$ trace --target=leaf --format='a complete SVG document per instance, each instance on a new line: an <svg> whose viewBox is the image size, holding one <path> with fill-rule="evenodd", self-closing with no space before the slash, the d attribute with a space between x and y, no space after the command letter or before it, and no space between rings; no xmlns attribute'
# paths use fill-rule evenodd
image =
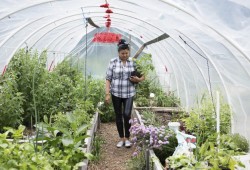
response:
<svg viewBox="0 0 250 170"><path fill-rule="evenodd" d="M73 139L71 138L64 138L63 137L62 142L64 146L68 146L74 143Z"/></svg>
<svg viewBox="0 0 250 170"><path fill-rule="evenodd" d="M83 132L88 128L88 125L84 124L83 125L79 127L75 133L75 136L77 136L81 134Z"/></svg>
<svg viewBox="0 0 250 170"><path fill-rule="evenodd" d="M4 144L0 144L0 147L5 149L6 148L8 147L8 144L2 143Z"/></svg>
<svg viewBox="0 0 250 170"><path fill-rule="evenodd" d="M84 162L80 162L75 165L77 166L80 167L78 166L83 166L88 165Z"/></svg>
<svg viewBox="0 0 250 170"><path fill-rule="evenodd" d="M95 157L90 153L86 153L84 154L85 156L88 160L91 160Z"/></svg>
<svg viewBox="0 0 250 170"><path fill-rule="evenodd" d="M239 160L238 164L240 167L244 167L245 169L245 165L241 162Z"/></svg>
<svg viewBox="0 0 250 170"><path fill-rule="evenodd" d="M83 135L85 136L81 136L74 138L74 142L76 143L83 140L84 139L90 136L86 135Z"/></svg>
<svg viewBox="0 0 250 170"><path fill-rule="evenodd" d="M48 119L47 115L44 115L44 122L48 124Z"/></svg>
<svg viewBox="0 0 250 170"><path fill-rule="evenodd" d="M234 170L235 168L235 166L237 163L235 160L231 159L230 158L228 168L230 168L230 170Z"/></svg>
<svg viewBox="0 0 250 170"><path fill-rule="evenodd" d="M69 112L66 113L67 120L71 123L73 123L75 120L73 114Z"/></svg>

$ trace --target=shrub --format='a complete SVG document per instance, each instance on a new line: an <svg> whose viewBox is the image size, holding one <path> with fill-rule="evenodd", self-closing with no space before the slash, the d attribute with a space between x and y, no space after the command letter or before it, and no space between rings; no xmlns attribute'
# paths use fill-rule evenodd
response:
<svg viewBox="0 0 250 170"><path fill-rule="evenodd" d="M131 158L128 163L128 169L131 170L145 170L146 168L146 166L145 155L143 151L139 153L138 154L138 155Z"/></svg>
<svg viewBox="0 0 250 170"><path fill-rule="evenodd" d="M100 102L98 108L98 112L99 110L101 122L105 123L107 122L111 122L115 121L115 115L114 111L113 106L112 104L105 104L102 102Z"/></svg>
<svg viewBox="0 0 250 170"><path fill-rule="evenodd" d="M237 133L238 134L233 134L231 135L232 141L236 146L238 149L239 147L239 151L246 152L246 154L249 150L249 143L245 137Z"/></svg>
<svg viewBox="0 0 250 170"><path fill-rule="evenodd" d="M23 108L22 107L24 100L22 93L18 92L17 87L17 85L15 79L15 75L9 74L5 74L4 79L1 80L0 85L0 132L2 131L4 126L16 127L20 124L22 120L22 116L24 112Z"/></svg>
<svg viewBox="0 0 250 170"><path fill-rule="evenodd" d="M171 136L168 138L169 144L165 145L163 145L161 149L154 149L154 151L156 155L160 161L163 166L165 163L165 159L169 157L170 156L172 156L174 152L176 147L178 146L178 142L176 137L174 135L172 136Z"/></svg>

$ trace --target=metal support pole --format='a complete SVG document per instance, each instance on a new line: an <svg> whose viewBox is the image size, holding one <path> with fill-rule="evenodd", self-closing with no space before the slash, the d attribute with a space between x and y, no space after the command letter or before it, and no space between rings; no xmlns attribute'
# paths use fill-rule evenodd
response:
<svg viewBox="0 0 250 170"><path fill-rule="evenodd" d="M87 98L87 60L88 50L87 52L88 45L87 47L88 38L87 33L88 21L84 14L82 6L81 8L85 24L86 35L85 33L86 40L85 44L86 48L84 49L86 49L85 64L85 75L84 73L85 79L85 95L84 100L88 99Z"/></svg>

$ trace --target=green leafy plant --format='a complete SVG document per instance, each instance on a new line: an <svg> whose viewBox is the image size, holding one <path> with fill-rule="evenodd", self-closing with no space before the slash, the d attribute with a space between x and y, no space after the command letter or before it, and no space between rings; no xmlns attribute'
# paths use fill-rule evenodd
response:
<svg viewBox="0 0 250 170"><path fill-rule="evenodd" d="M149 110L143 110L141 113L141 115L143 122L145 125L149 125L160 126L159 121L158 123L156 117L155 113Z"/></svg>
<svg viewBox="0 0 250 170"><path fill-rule="evenodd" d="M203 161L198 162L193 155L189 156L185 155L174 155L176 156L171 156L168 158L167 159L168 165L170 170L180 169L181 170L189 170L206 169L210 169L205 161L201 162Z"/></svg>
<svg viewBox="0 0 250 170"><path fill-rule="evenodd" d="M4 129L8 131L4 132L9 134L7 135L10 135L16 142L19 138L20 140L23 136L23 133L25 129L25 126L21 125L20 124L17 130L13 128L9 127L4 127Z"/></svg>
<svg viewBox="0 0 250 170"><path fill-rule="evenodd" d="M167 94L160 89L157 90L153 93L157 94L154 96L156 96L155 100L156 106L165 107L178 107L176 106L180 105L180 100L175 96L173 92L169 92L169 94Z"/></svg>
<svg viewBox="0 0 250 170"><path fill-rule="evenodd" d="M228 169L233 170L237 167L235 166L246 167L239 161L237 161L234 157L233 159L233 155L236 155L235 150L229 149L225 147L216 147L214 144L214 143L207 141L199 148L199 156L198 160L200 160L208 162L209 167L220 169ZM226 145L230 146L231 145L232 147L232 142L230 145L228 140Z"/></svg>
<svg viewBox="0 0 250 170"><path fill-rule="evenodd" d="M34 170L38 169L45 170L51 170L53 169L49 161L49 154L40 152L36 153L34 151L34 147L32 143L19 143L18 140L23 137L23 132L25 128L24 126L18 126L20 127L16 130L12 128L7 128L8 130L4 133L0 134L0 165L1 169L5 170L14 169L29 169ZM12 136L14 138L14 142L9 142L7 139L8 136ZM41 152L42 148L43 147L39 146L38 148Z"/></svg>
<svg viewBox="0 0 250 170"><path fill-rule="evenodd" d="M232 134L231 137L232 141L236 146L239 150L239 151L246 152L246 154L249 150L249 143L245 137L237 133L238 134Z"/></svg>
<svg viewBox="0 0 250 170"><path fill-rule="evenodd" d="M77 167L81 165L84 158L92 159L92 154L84 153L83 150L83 140L89 136L85 135L89 124L83 124L79 125L77 118L80 118L75 115L70 113L66 113L65 121L68 126L67 128L61 124L56 124L54 125L48 122L40 123L37 128L40 133L40 137L39 140L48 140L44 145L44 150L51 155L53 162L51 163L54 169L70 169L73 167ZM43 120L47 120L46 118Z"/></svg>
<svg viewBox="0 0 250 170"><path fill-rule="evenodd" d="M146 168L145 153L145 151L141 151L143 152L139 152L139 154L133 157L128 161L127 166L129 170L145 170Z"/></svg>
<svg viewBox="0 0 250 170"><path fill-rule="evenodd" d="M98 111L100 114L100 118L101 122L105 123L108 122L114 122L115 120L115 115L113 105L111 104L100 103L100 105L98 107Z"/></svg>
<svg viewBox="0 0 250 170"><path fill-rule="evenodd" d="M105 82L104 80L100 80L94 79L90 77L88 80L87 85L88 86L87 89L88 92L87 99L92 101L95 107L97 107L97 104L100 102L104 101L105 97Z"/></svg>
<svg viewBox="0 0 250 170"><path fill-rule="evenodd" d="M18 92L22 93L24 100L22 107L24 111L23 118L25 125L29 125L30 123L31 117L35 118L34 117L35 108L33 100L34 100L34 94L36 94L36 91L34 91L42 81L44 75L46 71L45 68L47 57L46 52L42 52L40 55L36 52L32 53L30 52L26 53L26 52L23 48L16 53L15 54L8 65L7 72L6 70L7 73L15 75L15 80L17 84L17 88Z"/></svg>
<svg viewBox="0 0 250 170"><path fill-rule="evenodd" d="M100 136L96 135L94 138L93 147L92 153L93 157L92 161L97 162L101 159L101 146L104 141L103 140Z"/></svg>
<svg viewBox="0 0 250 170"><path fill-rule="evenodd" d="M173 135L174 136L170 136L168 139L169 143L170 144L164 145L159 149L153 149L155 154L158 158L163 166L164 164L165 166L165 159L173 155L174 152L176 147L178 146L178 142L176 137Z"/></svg>
<svg viewBox="0 0 250 170"><path fill-rule="evenodd" d="M18 92L16 80L16 76L12 74L9 73L4 75L4 76L0 81L0 132L3 131L3 127L8 126L13 127L17 127L22 121L22 116L24 112L23 108L24 98L22 94L23 93Z"/></svg>
<svg viewBox="0 0 250 170"><path fill-rule="evenodd" d="M141 106L150 106L150 102L148 98L144 97L136 97L136 101L135 99L136 103L136 105L140 107Z"/></svg>
<svg viewBox="0 0 250 170"><path fill-rule="evenodd" d="M137 92L136 96L135 101L138 106L149 106L168 107L176 107L180 105L180 99L179 99L175 96L173 92L169 92L167 93L162 90L162 87L159 86L159 83L153 83L152 80L148 79L147 79L142 82L138 84L137 88ZM151 92L155 94L155 97L150 99L149 97ZM151 104L152 102L152 106Z"/></svg>
<svg viewBox="0 0 250 170"><path fill-rule="evenodd" d="M209 95L204 95L202 100L201 103L201 107L199 108L195 108L190 112L189 116L182 119L185 124L187 130L195 134L197 138L197 145L200 146L209 138L214 141L216 140L216 122L214 108L212 101L208 96ZM228 104L221 102L220 109L220 133L223 134L229 134L231 127L231 114L230 109Z"/></svg>
<svg viewBox="0 0 250 170"><path fill-rule="evenodd" d="M136 64L136 68L139 73L146 76L150 73L149 72L154 70L154 67L152 61L152 55L150 54L144 54L144 55L140 57L137 59L132 59L134 60Z"/></svg>

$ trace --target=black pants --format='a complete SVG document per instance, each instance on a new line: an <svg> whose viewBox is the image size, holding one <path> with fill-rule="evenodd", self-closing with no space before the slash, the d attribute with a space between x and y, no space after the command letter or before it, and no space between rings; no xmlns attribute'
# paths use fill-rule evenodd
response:
<svg viewBox="0 0 250 170"><path fill-rule="evenodd" d="M120 138L123 138L124 136L124 128L125 130L125 137L128 138L130 137L130 134L129 130L131 126L131 125L129 122L129 121L131 118L131 114L133 101L133 97L129 98L120 98L113 95L112 96L112 100L114 109L116 116L116 122L117 128Z"/></svg>

